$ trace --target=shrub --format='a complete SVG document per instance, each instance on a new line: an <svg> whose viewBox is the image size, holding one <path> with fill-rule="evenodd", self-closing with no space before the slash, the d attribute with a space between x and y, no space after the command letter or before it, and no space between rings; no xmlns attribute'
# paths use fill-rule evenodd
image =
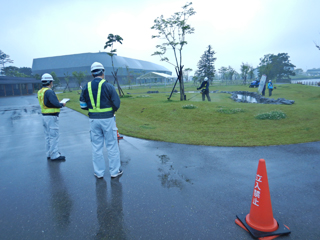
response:
<svg viewBox="0 0 320 240"><path fill-rule="evenodd" d="M263 120L267 120L265 119L272 120L277 120L284 119L286 118L286 114L280 110L276 110L266 113L259 114L255 116L256 119Z"/></svg>
<svg viewBox="0 0 320 240"><path fill-rule="evenodd" d="M186 109L193 109L197 108L197 107L191 104L189 105L185 105L181 108Z"/></svg>

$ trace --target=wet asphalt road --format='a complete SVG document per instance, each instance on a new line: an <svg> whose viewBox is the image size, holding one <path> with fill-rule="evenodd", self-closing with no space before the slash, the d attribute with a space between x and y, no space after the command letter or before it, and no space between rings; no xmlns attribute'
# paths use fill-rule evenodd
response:
<svg viewBox="0 0 320 240"><path fill-rule="evenodd" d="M197 239L252 239L250 235L234 223L237 214L249 213L256 172L259 159L263 157L266 161L274 217L290 227L292 233L279 239L302 239L311 240L320 239L320 173L320 142L281 146L259 147L213 147L188 145L142 140L125 136L120 143L121 157L124 174L120 179L111 180L107 172L103 180L98 180L94 177L91 158L91 147L89 137L89 122L87 117L67 108L62 109L60 116L60 151L68 160L64 162L55 162L47 161L44 148L44 137L40 112L36 96L0 98L0 239Z"/></svg>

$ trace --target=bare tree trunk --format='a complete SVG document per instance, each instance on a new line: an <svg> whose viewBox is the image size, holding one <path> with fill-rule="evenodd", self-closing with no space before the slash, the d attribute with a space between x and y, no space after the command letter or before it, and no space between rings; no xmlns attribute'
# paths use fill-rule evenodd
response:
<svg viewBox="0 0 320 240"><path fill-rule="evenodd" d="M115 80L116 85L117 84L119 95L120 97L124 96L124 93L121 87L117 78L117 71L119 70L114 71L116 72L112 72L112 74Z"/></svg>
<svg viewBox="0 0 320 240"><path fill-rule="evenodd" d="M246 74L243 79L243 85L246 85Z"/></svg>
<svg viewBox="0 0 320 240"><path fill-rule="evenodd" d="M64 93L68 88L69 92L72 92L69 86L69 81L67 82L66 80L66 86L63 91Z"/></svg>
<svg viewBox="0 0 320 240"><path fill-rule="evenodd" d="M183 70L183 66L181 67L180 67L178 76L180 85L180 101L182 101L186 100L185 97L184 88L183 73L182 68Z"/></svg>

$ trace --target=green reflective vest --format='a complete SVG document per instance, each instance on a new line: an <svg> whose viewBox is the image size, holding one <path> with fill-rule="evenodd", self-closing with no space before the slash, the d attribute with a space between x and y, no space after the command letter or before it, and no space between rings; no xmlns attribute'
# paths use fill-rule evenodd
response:
<svg viewBox="0 0 320 240"><path fill-rule="evenodd" d="M46 91L50 89L46 87L44 87L38 91L38 98L41 109L41 111L43 114L56 113L60 112L60 108L47 108L49 107L45 106L44 101L44 96Z"/></svg>
<svg viewBox="0 0 320 240"><path fill-rule="evenodd" d="M114 110L111 108L113 107L107 108L100 108L101 91L102 85L102 84L107 80L103 79L99 82L98 88L97 99L97 104L95 104L94 99L92 92L91 82L88 83L88 91L92 107L93 107L93 109L89 108L89 112L93 112L91 113L98 112L106 112Z"/></svg>

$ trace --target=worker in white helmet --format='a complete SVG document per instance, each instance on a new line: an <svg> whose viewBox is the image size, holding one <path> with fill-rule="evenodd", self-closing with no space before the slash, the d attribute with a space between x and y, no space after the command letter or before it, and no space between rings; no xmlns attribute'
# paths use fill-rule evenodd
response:
<svg viewBox="0 0 320 240"><path fill-rule="evenodd" d="M41 81L43 87L38 92L38 98L41 109L42 116L45 135L45 143L47 159L54 161L60 160L64 161L66 157L61 155L58 149L59 135L59 118L60 108L64 107L66 103L60 103L55 93L52 89L54 79L50 74L46 73L42 75Z"/></svg>
<svg viewBox="0 0 320 240"><path fill-rule="evenodd" d="M207 77L205 77L204 80L199 88L196 89L198 90L202 89L201 92L202 96L202 100L205 101L205 96L207 96L208 101L211 101L211 99L209 95L209 82Z"/></svg>
<svg viewBox="0 0 320 240"><path fill-rule="evenodd" d="M273 88L274 88L271 80L270 79L268 83L269 97L273 96L272 95Z"/></svg>
<svg viewBox="0 0 320 240"><path fill-rule="evenodd" d="M93 162L94 174L98 179L103 178L106 167L103 152L103 146L105 142L108 154L109 166L109 172L112 179L122 175L123 171L121 170L120 153L117 138L117 129L114 117L114 113L120 108L120 99L114 87L104 79L104 68L102 64L98 62L94 62L91 67L91 72L94 79L86 84L82 89L82 92L80 98L80 105L82 109L89 111L90 131L92 147Z"/></svg>

